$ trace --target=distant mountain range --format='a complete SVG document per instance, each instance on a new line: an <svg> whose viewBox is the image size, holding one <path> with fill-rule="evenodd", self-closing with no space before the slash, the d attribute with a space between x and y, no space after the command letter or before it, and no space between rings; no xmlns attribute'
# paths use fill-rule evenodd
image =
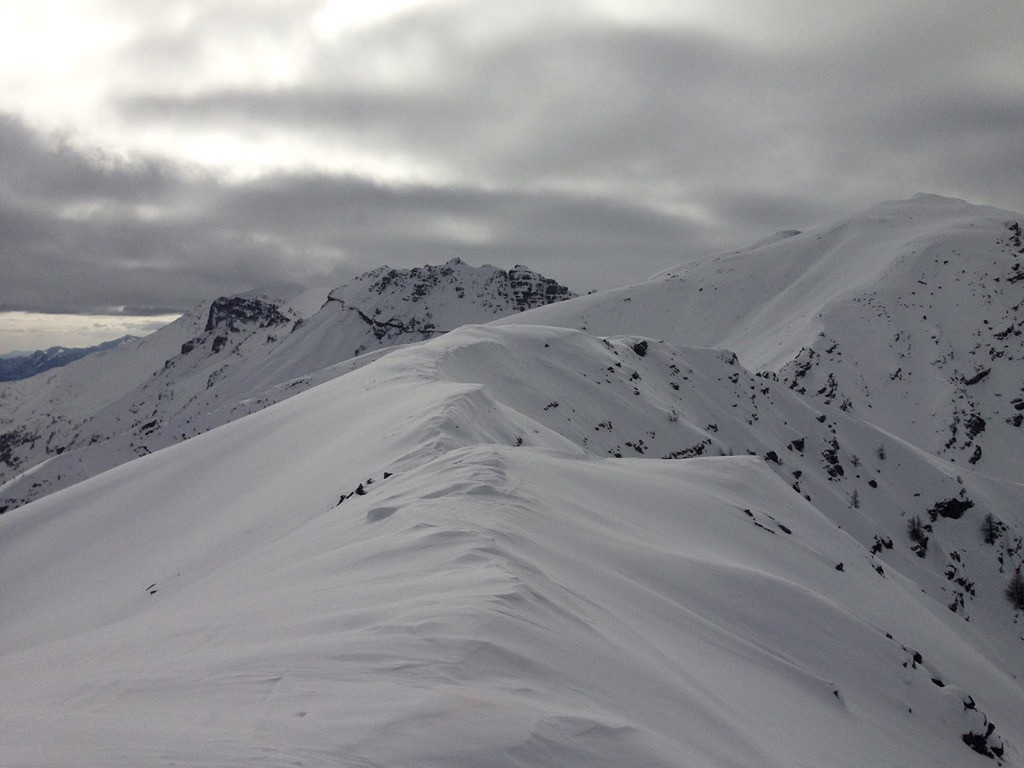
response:
<svg viewBox="0 0 1024 768"><path fill-rule="evenodd" d="M522 266L509 271L454 262L411 270L377 269L325 294L286 301L257 293L210 300L155 334L0 390L0 508L0 674L6 683L0 763L523 766L1023 765L1024 683L1024 247L1019 214L926 195L882 204L821 228L780 233L744 249L691 262L634 285L581 297Z"/></svg>
<svg viewBox="0 0 1024 768"><path fill-rule="evenodd" d="M18 380L34 376L51 369L61 367L93 353L113 349L138 338L127 335L118 339L85 348L69 348L57 346L31 352L16 352L0 356L0 382Z"/></svg>

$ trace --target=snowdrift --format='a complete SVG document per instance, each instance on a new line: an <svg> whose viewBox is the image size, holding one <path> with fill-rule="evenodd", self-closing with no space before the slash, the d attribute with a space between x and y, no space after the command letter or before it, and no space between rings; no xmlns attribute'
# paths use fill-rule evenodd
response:
<svg viewBox="0 0 1024 768"><path fill-rule="evenodd" d="M1021 641L1007 611L979 605L971 622L928 594L901 569L924 559L896 548L875 553L840 525L823 479L806 500L760 455L660 459L660 447L739 429L729 399L698 401L683 385L727 370L724 392L753 380L727 353L675 348L635 337L604 340L569 329L468 327L420 345L403 348L265 410L87 480L0 517L0 661L3 764L581 766L1020 765ZM790 438L818 419L783 386L768 381L781 421L751 432L753 440ZM872 428L839 412L828 420L844 441ZM909 446L890 442L890 451L926 475L928 459ZM999 497L997 481L978 475L977 488ZM649 432L650 454L636 452L634 435ZM902 499L883 476L880 492ZM704 422L721 410L717 433Z"/></svg>

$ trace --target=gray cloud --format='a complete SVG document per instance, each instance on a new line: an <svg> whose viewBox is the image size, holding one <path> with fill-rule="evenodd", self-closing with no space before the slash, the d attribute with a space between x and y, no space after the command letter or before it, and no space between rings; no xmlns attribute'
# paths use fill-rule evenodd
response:
<svg viewBox="0 0 1024 768"><path fill-rule="evenodd" d="M706 24L686 24L669 18L619 22L593 12L589 4L493 0L432 5L327 39L313 35L308 22L318 3L202 2L182 24L157 23L175 4L109 2L131 19L136 33L117 53L121 72L108 93L128 143L133 131L157 127L186 137L207 129L286 140L336 158L352 151L437 170L437 176L403 184L315 168L273 172L243 182L151 155L86 152L74 141L40 135L15 116L0 117L0 247L4 261L0 307L81 311L105 306L183 307L212 294L262 287L280 293L318 282L333 283L381 263L412 265L460 256L473 263L528 263L583 290L627 282L712 249L733 247L783 228L810 226L885 199L927 191L1023 210L1024 126L1023 8L1017 0L996 0L977 7L923 0L872 0L839 6L791 0L708 4ZM280 78L203 76L219 55L261 62L265 48L291 52L292 75Z"/></svg>
<svg viewBox="0 0 1024 768"><path fill-rule="evenodd" d="M356 273L380 264L413 265L461 256L474 263L531 263L581 287L620 283L636 277L636 259L652 270L678 262L681 242L706 244L706 233L639 206L554 193L493 192L469 187L386 185L358 178L310 173L281 174L241 183L195 179L165 163L155 175L149 163L94 168L100 161L39 140L18 143L19 157L60 179L64 174L95 175L99 183L82 188L37 185L23 195L14 183L0 186L0 227L3 231L4 280L0 284L0 309L52 312L110 311L111 307L183 309L207 296L259 288L286 295L314 283L336 284ZM608 262L603 284L587 274L591 264ZM13 132L24 135L25 127L7 120L0 129L14 125ZM81 202L89 203L82 213L74 209ZM0 153L0 162L18 164ZM11 143L0 140L0 151ZM134 189L132 202L125 190Z"/></svg>
<svg viewBox="0 0 1024 768"><path fill-rule="evenodd" d="M1019 95L1024 84L1024 45L1006 26L1009 16L1024 21L1019 4L994 4L974 12L922 2L866 3L807 16L806 4L783 4L775 23L792 23L804 36L741 42L712 32L674 27L612 25L587 15L561 14L546 20L527 4L520 23L484 42L465 31L471 12L460 4L415 14L335 46L323 45L311 53L315 76L294 86L270 88L217 88L184 97L152 93L124 98L122 108L131 119L242 126L258 122L314 140L332 136L379 153L403 153L429 161L466 180L513 188L599 189L663 208L682 203L705 205L705 196L731 186L740 202L751 193L805 199L804 217L816 214L825 199L833 213L918 189L1000 198L1008 206L1021 206L1019 185L978 172L965 175L950 145L970 149L981 167L1013 146L1024 146ZM383 51L398 60L417 51L426 71L393 84L351 75ZM748 224L718 215L719 225L747 233ZM764 3L747 3L753 14L763 13Z"/></svg>
<svg viewBox="0 0 1024 768"><path fill-rule="evenodd" d="M14 115L0 113L0 155L4 163L4 172L0 181L0 190L28 199L34 199L53 204L69 204L94 202L121 203L132 201L153 202L180 193L183 183L181 172L172 170L167 163L151 159L126 160L98 150L88 152L74 147L66 136L45 136L33 131Z"/></svg>

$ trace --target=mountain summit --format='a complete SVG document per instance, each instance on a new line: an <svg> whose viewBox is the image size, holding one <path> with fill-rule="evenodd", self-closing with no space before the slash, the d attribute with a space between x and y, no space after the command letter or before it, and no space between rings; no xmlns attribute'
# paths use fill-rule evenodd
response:
<svg viewBox="0 0 1024 768"><path fill-rule="evenodd" d="M584 297L567 305L537 309L517 321L571 327L601 334L630 332L687 345L722 347L735 352L745 367L784 382L817 404L837 407L882 427L934 455L1015 481L1024 462L1021 446L1024 405L1024 253L1020 215L934 195L920 195L910 200L883 203L838 222L685 264L637 285Z"/></svg>

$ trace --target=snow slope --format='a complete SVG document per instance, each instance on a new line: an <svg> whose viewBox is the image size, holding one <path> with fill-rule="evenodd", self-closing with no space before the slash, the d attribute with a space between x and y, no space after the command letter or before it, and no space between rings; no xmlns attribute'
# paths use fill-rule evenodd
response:
<svg viewBox="0 0 1024 768"><path fill-rule="evenodd" d="M1020 480L1024 415L1024 255L1020 215L931 195L919 195L911 200L883 203L839 223L768 240L744 250L699 260L661 274L641 284L579 298L571 303L537 309L514 321L579 328L603 335L634 333L683 345L720 347L734 351L747 369L776 375L820 405L834 405L871 422L931 453L1009 480Z"/></svg>
<svg viewBox="0 0 1024 768"><path fill-rule="evenodd" d="M151 335L107 351L99 352L60 368L51 370L30 379L0 383L0 483L65 448L73 441L82 437L87 421L101 409L141 385L163 367L167 359L177 353L183 343L197 334L203 326L199 307Z"/></svg>
<svg viewBox="0 0 1024 768"><path fill-rule="evenodd" d="M875 445L878 429L835 409L820 423L798 394L773 381L755 420L747 382L760 383L726 354L629 337L604 340L568 329L468 327L422 344L402 348L274 406L117 468L0 517L1 763L99 765L747 766L842 765L952 766L1021 764L1022 637L1008 603L976 606L971 622L922 590L909 566L931 562L896 548L873 553L836 518L822 477L809 502L776 474L811 453L811 424L830 425L844 445ZM660 460L658 451L707 433L715 449L744 423L753 441L804 438L803 451L782 449L784 466L752 455ZM905 463L899 474L878 473L878 492L899 499L897 484L939 483L949 465L892 438L885 461ZM998 504L1011 486L972 472L970 492ZM1003 511L1008 536L1024 528L1019 495ZM967 542L977 509L947 523ZM728 370L719 388L738 399L712 397L711 380ZM609 455L629 437L633 459ZM634 435L647 433L652 450L636 451ZM977 590L986 595L998 586L994 575Z"/></svg>
<svg viewBox="0 0 1024 768"><path fill-rule="evenodd" d="M475 323L572 297L570 290L522 266L507 271L490 266L472 267L455 258L446 264L405 270L380 267L325 295L314 290L287 302L257 293L219 298L201 306L147 340L146 353L105 359L103 368L75 368L61 378L38 383L31 389L0 391L0 430L0 482L9 480L0 492L0 511L16 507L134 458L180 441L293 395L348 368L332 368L355 356L407 342L426 339L467 323ZM89 395L67 397L69 382ZM323 306L308 314L318 299Z"/></svg>
<svg viewBox="0 0 1024 768"><path fill-rule="evenodd" d="M61 367L94 353L115 348L128 342L136 340L140 337L124 336L124 337L85 348L68 348L57 346L31 352L0 355L0 381L14 381L37 375L51 369Z"/></svg>
<svg viewBox="0 0 1024 768"><path fill-rule="evenodd" d="M279 302L257 294L249 296L219 299L200 305L153 334L109 351L97 353L63 367L26 380L0 384L0 481L5 481L53 456L58 456L72 448L93 445L117 433L100 415L120 402L128 401L126 419L137 416L142 406L132 405L132 394L167 368L167 363L200 335L208 334L219 313L218 307L235 302L276 312ZM232 336L246 337L260 328L263 317L240 317L233 319ZM49 492L46 477L40 477L33 481L41 483L27 499ZM16 496L0 502L0 510L23 501ZM137 455L132 448L122 461ZM165 393L152 395L162 401Z"/></svg>

